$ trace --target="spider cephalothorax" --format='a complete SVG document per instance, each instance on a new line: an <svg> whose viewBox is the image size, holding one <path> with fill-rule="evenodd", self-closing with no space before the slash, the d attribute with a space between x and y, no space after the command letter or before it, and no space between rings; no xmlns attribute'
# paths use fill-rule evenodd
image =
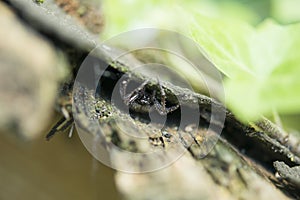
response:
<svg viewBox="0 0 300 200"><path fill-rule="evenodd" d="M157 91L153 89L152 94L150 91L146 91L146 87L149 82L148 80L143 82L142 84L129 93L127 95L126 91L129 81L130 80L123 80L121 83L120 91L121 97L126 105L130 107L130 109L132 109L138 111L149 112L153 110L153 109L157 111L160 115L166 115L171 112L175 110L179 107L179 105L169 106L171 107L166 107L166 95L165 91L158 78L158 82L160 93L160 101L158 100L157 95Z"/></svg>

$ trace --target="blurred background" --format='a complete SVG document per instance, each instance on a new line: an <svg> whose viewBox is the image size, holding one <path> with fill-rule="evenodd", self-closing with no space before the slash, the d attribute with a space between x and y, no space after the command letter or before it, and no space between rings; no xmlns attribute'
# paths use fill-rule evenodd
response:
<svg viewBox="0 0 300 200"><path fill-rule="evenodd" d="M97 37L100 42L122 32L137 28L152 27L163 28L186 33L185 25L188 18L184 15L178 15L179 11L199 12L207 15L225 18L238 18L255 25L267 18L274 18L278 23L285 24L300 22L300 0L150 0L146 1L132 0L104 0L100 1L68 0L34 0L24 1L28 6L23 7L23 14L16 0L6 0L0 2L0 113L0 199L115 199L119 200L120 196L114 182L115 171L94 160L84 147L75 132L72 138L68 138L68 133L60 133L50 141L45 141L45 136L60 116L55 109L60 84L69 77L73 67L67 56L54 41L51 41L51 34L58 35L63 38L64 34L55 29L43 31L37 30L34 20L30 23L22 18L32 11L47 12L52 9L53 13L72 23ZM280 116L283 121L285 128L291 132L298 132L300 115ZM67 32L68 38L72 32ZM41 23L48 23L46 19Z"/></svg>

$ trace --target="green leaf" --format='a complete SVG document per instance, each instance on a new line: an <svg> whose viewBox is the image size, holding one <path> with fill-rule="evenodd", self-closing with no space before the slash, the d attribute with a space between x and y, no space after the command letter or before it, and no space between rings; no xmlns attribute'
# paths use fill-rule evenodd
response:
<svg viewBox="0 0 300 200"><path fill-rule="evenodd" d="M103 10L106 22L104 32L102 37L106 39L120 33L138 28L152 27L175 30L186 34L186 27L184 26L187 22L185 18L185 13L203 12L213 16L225 16L228 18L237 18L246 20L252 23L256 23L259 21L259 17L249 7L242 3L237 1L224 1L224 2L208 0L191 0L187 1L183 0L149 0L145 1L137 0L105 0L103 3Z"/></svg>
<svg viewBox="0 0 300 200"><path fill-rule="evenodd" d="M208 58L226 75L233 78L242 73L252 73L250 59L246 56L250 54L249 53L247 48L245 48L248 44L247 37L252 37L254 30L249 25L237 23L236 21L221 21L214 19L198 15L197 20L192 27L192 35L195 40L201 45L202 49Z"/></svg>
<svg viewBox="0 0 300 200"><path fill-rule="evenodd" d="M300 20L300 11L299 13L300 1L298 0L287 0L281 1L275 0L271 0L271 5L272 3L271 10L271 14L274 18L282 23L287 23L285 24L299 22Z"/></svg>
<svg viewBox="0 0 300 200"><path fill-rule="evenodd" d="M270 20L265 21L257 27L253 27L241 21L229 21L214 19L197 15L191 27L191 32L192 36L200 45L204 53L218 69L228 76L224 81L225 92L226 96L226 102L230 109L242 120L256 120L262 115L270 115L273 109L277 110L281 113L289 114L300 113L300 24L285 26L281 26Z"/></svg>

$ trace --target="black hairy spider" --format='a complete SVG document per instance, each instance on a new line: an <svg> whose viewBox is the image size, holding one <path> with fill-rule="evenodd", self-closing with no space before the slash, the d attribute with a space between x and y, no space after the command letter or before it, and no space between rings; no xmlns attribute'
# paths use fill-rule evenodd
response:
<svg viewBox="0 0 300 200"><path fill-rule="evenodd" d="M175 105L170 107L166 107L166 95L165 90L158 79L157 79L160 90L160 103L157 99L156 90L155 90L151 93L148 91L146 91L146 87L149 82L148 80L145 81L139 86L131 92L127 94L126 95L126 91L129 81L130 80L126 80L122 81L120 89L121 98L123 99L124 103L132 109L138 111L146 112L146 111L150 112L154 109L155 110L161 115L166 115L171 112L175 111L179 106L180 105Z"/></svg>

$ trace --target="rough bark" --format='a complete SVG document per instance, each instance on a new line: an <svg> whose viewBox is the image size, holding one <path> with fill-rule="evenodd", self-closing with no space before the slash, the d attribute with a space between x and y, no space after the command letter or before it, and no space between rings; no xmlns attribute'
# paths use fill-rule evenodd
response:
<svg viewBox="0 0 300 200"><path fill-rule="evenodd" d="M168 83L162 83L167 90L168 103L176 103L176 99L171 99L174 94L185 100L183 106L188 106L190 101L196 101L201 110L201 117L204 121L196 131L206 141L211 141L215 142L218 137L214 131L207 133L207 125L212 119L215 126L220 128L218 113L211 113L210 106L215 105L218 111L226 113L225 127L214 149L202 159L202 154L206 151L204 142L199 142L196 135L190 135L187 129L171 131L175 129L172 124L168 124L166 128L171 137L162 135L161 131L155 126L148 127L141 115L136 118L131 117L109 101L109 91L96 98L88 92L91 89L82 84L77 87L77 102L82 103L77 108L79 113L76 119L79 125L77 128L87 134L89 142L98 142L95 138L99 132L98 127L90 123L91 118L98 120L105 135L101 136L104 141L99 146L99 153L106 152L106 157L114 167L127 166L129 170L138 170L142 171L152 166L160 166L166 157L178 156L177 151L171 151L175 148L182 150L180 158L171 165L155 172L139 174L133 174L117 171L116 176L116 182L119 190L125 199L268 199L280 199L299 198L299 168L288 168L299 164L299 153L291 148L287 148L281 140L256 127L242 124L228 111L219 103L211 98L182 89ZM5 0L6 4L0 3L1 16L4 12L5 18L1 18L6 24L7 15L13 15L9 9L13 10L18 18L13 19L23 23L21 30L17 29L16 32L20 33L25 29L30 29L34 41L38 38L44 42L45 49L32 49L32 56L40 51L44 52L49 51L48 56L40 63L31 63L20 57L23 52L13 51L8 51L12 62L19 58L18 62L27 66L27 72L37 73L42 67L46 68L36 75L37 81L41 86L40 90L50 92L49 96L29 96L28 102L47 102L37 109L38 116L33 116L30 109L22 114L6 111L5 116L12 115L6 123L12 123L15 116L21 115L19 124L28 124L24 116L32 115L34 121L42 115L48 115L51 105L53 105L55 88L62 76L60 71L68 70L76 73L77 66L84 56L98 44L97 38L82 26L82 21L65 17L64 9L57 6L56 2L51 0L38 4L30 0ZM101 83L105 87L109 81L116 81L116 77L120 76L126 72L132 74L132 79L138 83L149 78L149 77L131 73L130 67L138 62L133 58L126 61L119 60L113 63L114 52L101 49L95 55L100 62L110 65L110 76ZM133 157L128 157L126 152L146 152L158 148L162 153L155 159L140 160ZM135 129L149 139L142 141L125 135L120 128L120 124ZM62 60L54 51L53 45L65 58L67 63L62 70L50 66L58 66L54 62ZM14 75L18 85L22 85L30 87L30 81L21 79ZM148 90L156 90L160 87L155 81L151 81ZM110 144L119 147L125 151L114 151ZM175 112L171 116L175 121L180 116ZM22 127L20 133L25 133L29 130ZM187 139L182 139L189 135L190 143L186 144ZM54 75L49 75L48 70L54 70ZM0 34L10 34L1 29ZM2 47L7 51L12 45ZM7 95L7 91L1 90L1 94ZM5 65L11 62L4 62L1 58L1 63ZM12 99L18 91L13 90ZM9 103L10 107L20 103ZM42 84L45 79L52 81ZM13 73L4 71L6 75ZM62 103L58 103L61 111ZM135 115L139 115L139 111L135 111ZM2 128L11 126L0 125ZM61 89L64 94L66 89ZM38 128L33 133L42 129ZM274 176L277 171L279 176ZM190 98L184 98L187 94ZM1 115L0 121L4 119ZM13 88L9 84L8 88ZM284 163L274 161L283 161Z"/></svg>

